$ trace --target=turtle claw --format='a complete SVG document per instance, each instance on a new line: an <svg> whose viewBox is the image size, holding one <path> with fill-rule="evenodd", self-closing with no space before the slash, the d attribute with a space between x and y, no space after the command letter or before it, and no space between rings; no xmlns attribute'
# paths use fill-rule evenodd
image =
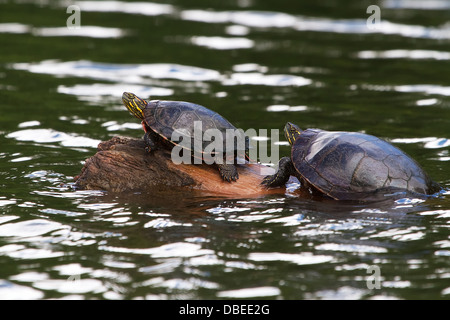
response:
<svg viewBox="0 0 450 320"><path fill-rule="evenodd" d="M278 164L279 167L277 172L275 174L271 175L265 176L260 184L268 188L277 187L279 187L285 185L288 181L290 176L294 169L290 158L286 157L282 157L284 158L281 158Z"/></svg>
<svg viewBox="0 0 450 320"><path fill-rule="evenodd" d="M261 183L261 185L267 188L273 187L272 186L272 185L276 177L276 175L269 175L264 177Z"/></svg>
<svg viewBox="0 0 450 320"><path fill-rule="evenodd" d="M223 180L224 180L231 183L232 182L236 182L239 178L238 174L234 175L232 175L225 173L226 174L222 174L222 176Z"/></svg>
<svg viewBox="0 0 450 320"><path fill-rule="evenodd" d="M233 165L226 165L220 164L222 165L218 165L220 174L223 180L231 183L236 181L239 179L239 175L235 166Z"/></svg>
<svg viewBox="0 0 450 320"><path fill-rule="evenodd" d="M146 132L143 138L145 143L145 151L148 153L150 153L158 148L157 140L157 136L154 134L150 132Z"/></svg>

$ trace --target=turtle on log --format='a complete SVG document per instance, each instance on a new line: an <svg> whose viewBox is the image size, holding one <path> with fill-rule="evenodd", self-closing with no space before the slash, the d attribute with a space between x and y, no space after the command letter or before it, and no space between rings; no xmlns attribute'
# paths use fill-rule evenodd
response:
<svg viewBox="0 0 450 320"><path fill-rule="evenodd" d="M288 122L284 129L285 136L291 146L291 157L280 158L278 171L274 174L267 176L263 179L262 184L267 187L275 187L284 185L292 175L298 178L302 185L312 191L316 191L337 200L368 200L398 192L408 192L427 195L437 193L441 188L436 182L432 181L419 164L398 148L381 139L371 135L352 132L333 132L316 129L307 129L303 131L295 124Z"/></svg>
<svg viewBox="0 0 450 320"><path fill-rule="evenodd" d="M216 164L223 180L230 182L238 180L239 176L236 166L237 159L241 159L243 164L248 157L249 140L242 131L237 129L227 120L219 114L201 105L180 101L144 100L129 92L123 92L122 100L129 112L142 121L142 125L145 132L144 139L148 153L162 145L172 148L176 146L180 147L180 151L187 150L195 157L209 160L208 164ZM216 143L216 148L211 147L212 141ZM222 141L217 141L211 138L211 135L217 139Z"/></svg>

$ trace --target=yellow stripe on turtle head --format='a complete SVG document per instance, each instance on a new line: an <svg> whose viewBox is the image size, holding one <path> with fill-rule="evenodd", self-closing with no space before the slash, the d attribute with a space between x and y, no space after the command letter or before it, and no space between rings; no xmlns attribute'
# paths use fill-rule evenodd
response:
<svg viewBox="0 0 450 320"><path fill-rule="evenodd" d="M285 125L284 132L285 136L291 146L295 141L301 134L302 130L296 125L290 122L289 122Z"/></svg>
<svg viewBox="0 0 450 320"><path fill-rule="evenodd" d="M122 96L122 99L124 104L131 114L140 119L143 120L144 118L143 110L147 107L147 103L145 100L141 99L132 93L124 92Z"/></svg>

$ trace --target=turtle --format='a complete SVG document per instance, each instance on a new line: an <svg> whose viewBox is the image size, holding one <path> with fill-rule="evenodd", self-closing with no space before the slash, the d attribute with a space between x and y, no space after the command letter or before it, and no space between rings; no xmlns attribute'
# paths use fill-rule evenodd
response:
<svg viewBox="0 0 450 320"><path fill-rule="evenodd" d="M317 129L310 129L302 130L295 124L289 122L285 125L284 132L285 136L291 146L291 157L282 157L278 164L278 170L275 174L264 177L261 185L268 187L275 187L284 185L291 175L297 177L301 184L312 192L326 195L337 200L363 200L378 199L377 197L400 192L409 192L427 195L437 192L440 187L436 182L432 181L420 165L402 151L388 142L372 135L354 132L336 132Z"/></svg>
<svg viewBox="0 0 450 320"><path fill-rule="evenodd" d="M185 101L144 100L129 92L123 92L122 101L131 114L140 119L145 133L144 138L146 151L151 152L163 146L170 148L177 146L181 147L191 152L191 156L204 159L206 150L211 150L211 140L215 142L214 137L207 138L207 133L216 132L221 141L216 144L217 148L208 154L210 160L210 164L215 163L223 180L230 182L239 180L239 175L235 163L245 163L244 159L248 159L249 139L243 132L239 130L221 115L203 106ZM233 139L231 143L227 144L227 140ZM195 132L198 127L199 131Z"/></svg>

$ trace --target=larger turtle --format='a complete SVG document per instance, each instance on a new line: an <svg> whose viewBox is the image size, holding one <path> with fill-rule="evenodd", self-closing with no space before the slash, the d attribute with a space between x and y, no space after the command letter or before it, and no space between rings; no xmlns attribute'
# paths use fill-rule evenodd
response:
<svg viewBox="0 0 450 320"><path fill-rule="evenodd" d="M332 132L315 129L308 129L303 131L296 125L288 122L284 129L285 135L292 147L291 156L280 159L278 171L273 175L264 177L262 184L269 187L277 187L285 184L291 175L296 176L303 185L311 190L320 192L338 200L360 200L373 199L379 196L399 191L407 191L420 194L432 194L439 190L439 185L431 180L422 168L412 159L402 151L385 141L374 136L360 133L348 132Z"/></svg>
<svg viewBox="0 0 450 320"><path fill-rule="evenodd" d="M242 131L235 128L232 124L219 114L200 105L181 101L165 101L155 100L147 101L138 97L134 93L124 92L122 96L123 103L132 114L142 121L142 125L145 132L144 139L147 151L150 152L164 145L171 147L180 146L199 158L209 157L210 163L214 162L218 167L221 177L228 182L235 181L240 177L235 165L237 157L241 159L245 158L249 145L249 141ZM221 139L213 149L211 139ZM205 154L208 148L209 153Z"/></svg>

